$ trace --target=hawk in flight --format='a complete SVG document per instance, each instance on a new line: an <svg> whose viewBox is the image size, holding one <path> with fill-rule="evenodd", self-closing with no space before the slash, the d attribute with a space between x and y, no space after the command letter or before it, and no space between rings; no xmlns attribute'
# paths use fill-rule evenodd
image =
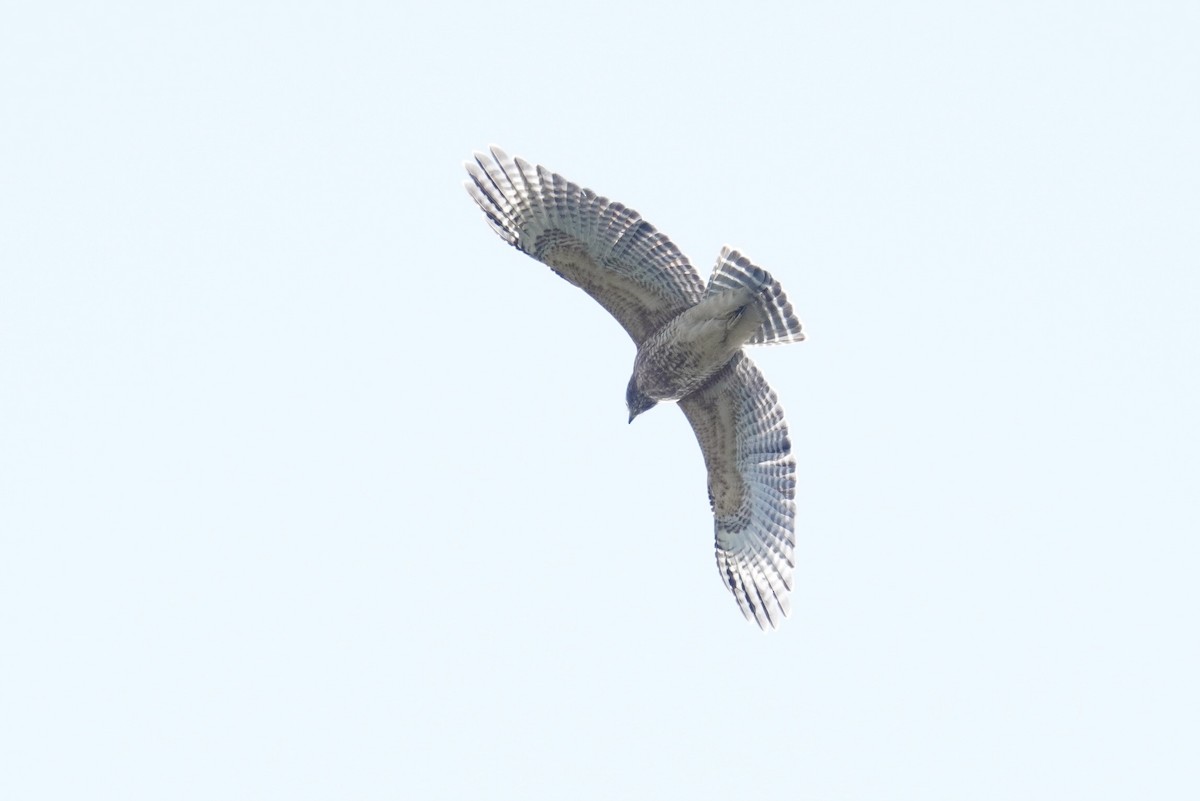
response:
<svg viewBox="0 0 1200 801"><path fill-rule="evenodd" d="M777 280L733 249L723 248L707 284L676 246L633 210L494 147L465 164L470 179L464 185L498 235L509 244L549 266L556 274L587 292L616 318L633 339L638 350L626 394L630 421L661 401L677 401L695 432L707 466L709 497L715 519L716 557L721 576L745 616L766 629L776 627L789 612L793 570L795 465L783 412L773 391L742 347L803 341L802 327Z"/></svg>

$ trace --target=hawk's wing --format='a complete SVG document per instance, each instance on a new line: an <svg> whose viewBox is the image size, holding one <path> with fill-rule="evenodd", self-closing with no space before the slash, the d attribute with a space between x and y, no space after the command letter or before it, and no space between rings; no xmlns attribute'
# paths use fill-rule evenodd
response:
<svg viewBox="0 0 1200 801"><path fill-rule="evenodd" d="M687 259L669 239L631 209L582 188L543 168L509 156L494 146L490 157L480 154L465 164L471 180L464 184L496 232L508 243L550 266L557 274L586 291L618 320L638 345L675 315L700 301L705 285Z"/></svg>
<svg viewBox="0 0 1200 801"><path fill-rule="evenodd" d="M783 413L776 396L758 369L740 352L702 388L678 401L697 436L708 469L709 495L715 518L717 563L723 579L747 618L754 618L763 629L777 626L791 609L787 594L792 585L795 466Z"/></svg>

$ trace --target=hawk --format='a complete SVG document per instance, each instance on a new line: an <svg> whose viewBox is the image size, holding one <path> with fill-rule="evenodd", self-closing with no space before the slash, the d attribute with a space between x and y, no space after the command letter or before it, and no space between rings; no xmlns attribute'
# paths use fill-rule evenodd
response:
<svg viewBox="0 0 1200 801"><path fill-rule="evenodd" d="M709 498L715 520L715 550L720 575L744 614L764 629L776 627L789 612L793 570L795 465L783 412L774 392L742 347L803 341L802 326L777 280L736 251L723 247L707 285L676 245L633 210L581 187L552 172L492 147L489 155L477 153L467 164L467 190L497 234L507 243L549 266L556 274L585 291L617 319L638 348L626 394L629 421L662 401L677 401L695 432L707 466Z"/></svg>

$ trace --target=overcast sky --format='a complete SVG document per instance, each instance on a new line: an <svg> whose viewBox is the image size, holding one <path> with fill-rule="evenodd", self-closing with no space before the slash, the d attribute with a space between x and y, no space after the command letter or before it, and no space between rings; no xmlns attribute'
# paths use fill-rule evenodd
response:
<svg viewBox="0 0 1200 801"><path fill-rule="evenodd" d="M931 799L1198 798L1200 610L1200 6L1187 2L800 2L788 4L448 3L5 3L0 17L0 667L0 797L16 799ZM708 273L722 244L734 245L781 280L807 328L808 342L752 353L781 398L798 461L797 568L792 617L773 634L744 621L716 572L702 458L683 415L666 405L627 425L623 396L635 350L622 329L590 298L496 238L462 187L462 161L492 142L638 210Z"/></svg>

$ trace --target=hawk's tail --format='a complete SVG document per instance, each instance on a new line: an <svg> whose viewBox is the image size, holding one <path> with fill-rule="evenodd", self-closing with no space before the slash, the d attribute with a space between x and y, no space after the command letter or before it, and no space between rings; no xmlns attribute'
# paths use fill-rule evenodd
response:
<svg viewBox="0 0 1200 801"><path fill-rule="evenodd" d="M735 250L724 246L707 285L706 296L733 289L745 289L751 291L758 299L764 322L759 331L747 341L747 345L779 344L802 341L805 337L800 321L797 317L780 284L766 271L756 266Z"/></svg>

